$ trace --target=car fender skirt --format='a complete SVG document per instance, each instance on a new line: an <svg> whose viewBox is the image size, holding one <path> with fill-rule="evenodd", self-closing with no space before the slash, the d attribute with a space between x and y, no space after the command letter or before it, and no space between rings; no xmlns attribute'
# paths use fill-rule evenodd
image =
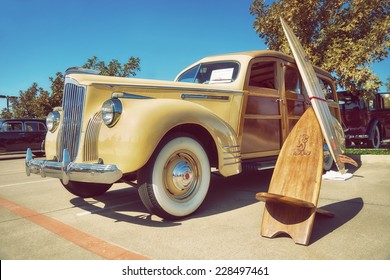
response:
<svg viewBox="0 0 390 280"><path fill-rule="evenodd" d="M37 160L33 159L32 152L30 148L27 149L25 164L26 173L29 177L31 173L35 174L39 174L43 177L51 177L61 179L65 186L70 181L106 184L112 184L119 180L122 176L122 171L118 169L116 165L110 165L90 163L79 163L71 162L67 149L64 149L62 162L43 160Z"/></svg>

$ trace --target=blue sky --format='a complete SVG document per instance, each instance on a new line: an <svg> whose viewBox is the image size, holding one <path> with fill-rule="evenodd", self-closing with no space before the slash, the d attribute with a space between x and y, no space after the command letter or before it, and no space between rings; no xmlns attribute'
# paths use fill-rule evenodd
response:
<svg viewBox="0 0 390 280"><path fill-rule="evenodd" d="M180 70L199 59L209 55L257 49L267 49L252 27L254 18L249 14L249 7L253 0L194 0L190 1L180 0L70 0L64 1L44 0L0 0L0 95L18 96L20 90L26 90L35 82L46 90L50 90L49 77L72 66L79 66L85 63L87 59L95 55L101 60L108 62L112 59L117 59L124 64L132 56L139 57L141 61L141 70L136 77L144 78L172 80ZM375 72L383 82L390 76L390 59L372 66ZM6 99L0 99L0 110L6 106Z"/></svg>

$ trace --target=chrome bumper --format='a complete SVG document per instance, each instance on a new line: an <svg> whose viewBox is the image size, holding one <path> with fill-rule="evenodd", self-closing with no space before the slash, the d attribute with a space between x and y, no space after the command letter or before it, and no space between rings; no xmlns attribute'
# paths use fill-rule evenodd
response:
<svg viewBox="0 0 390 280"><path fill-rule="evenodd" d="M29 147L27 151L25 163L27 177L32 173L35 174L39 174L43 177L51 177L61 179L64 185L71 181L106 184L111 184L119 180L122 176L122 172L118 169L116 165L92 164L76 163L70 161L69 153L67 149L64 149L62 162L51 161L47 160L37 160L33 159L31 150Z"/></svg>
<svg viewBox="0 0 390 280"><path fill-rule="evenodd" d="M345 137L345 139L368 139L369 137L369 136L365 134L366 135L360 135L346 134Z"/></svg>

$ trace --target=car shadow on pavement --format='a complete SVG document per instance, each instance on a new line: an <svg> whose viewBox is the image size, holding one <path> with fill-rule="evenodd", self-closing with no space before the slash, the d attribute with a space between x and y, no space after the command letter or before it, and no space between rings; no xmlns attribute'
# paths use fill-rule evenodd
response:
<svg viewBox="0 0 390 280"><path fill-rule="evenodd" d="M89 213L103 216L115 220L115 222L124 222L153 227L169 227L181 225L181 222L195 218L205 217L226 212L253 204L258 202L255 197L256 192L267 191L272 174L272 170L267 171L247 172L232 177L226 178L214 172L211 178L210 188L205 200L201 206L194 214L176 221L169 221L150 214L139 198L138 192L136 188L131 186L116 190L112 190L102 195L87 199L77 197L69 200L74 206L80 208Z"/></svg>
<svg viewBox="0 0 390 280"><path fill-rule="evenodd" d="M219 214L248 206L255 203L260 203L255 197L257 192L264 192L268 191L269 186L273 171L273 169L269 170L259 171L248 171L225 179L223 176L214 174L211 180L211 184L206 199L195 214L187 218L190 219L194 217L200 218Z"/></svg>
<svg viewBox="0 0 390 280"><path fill-rule="evenodd" d="M108 191L106 194L94 197L90 199L76 198L69 200L74 206L82 209L88 213L103 216L119 222L124 222L151 227L167 227L180 226L184 221L197 218L201 218L220 214L251 205L260 202L255 198L256 192L267 192L272 176L273 170L265 170L267 171L247 172L228 178L224 178L216 173L212 174L210 188L205 200L199 209L194 214L176 221L169 221L150 214L141 201L138 195L138 190L134 187L123 188L116 190ZM333 218L317 215L315 219L310 242L311 245L324 237L354 218L362 209L364 205L363 198L354 198L320 207L335 214Z"/></svg>
<svg viewBox="0 0 390 280"><path fill-rule="evenodd" d="M315 218L311 237L310 244L312 244L324 237L330 234L338 228L342 226L354 218L363 208L364 204L363 199L359 197L348 200L338 202L320 207L322 209L332 212L334 215L334 217L328 217L321 215L317 214Z"/></svg>
<svg viewBox="0 0 390 280"><path fill-rule="evenodd" d="M78 197L71 199L70 201L74 206L82 209L88 213L103 216L116 221L114 222L125 222L144 226L157 227L167 227L178 226L182 223L176 222L166 221L150 214L141 201L138 195L138 192L136 188L130 186L127 188L117 190L109 191L103 195L98 196L86 199Z"/></svg>

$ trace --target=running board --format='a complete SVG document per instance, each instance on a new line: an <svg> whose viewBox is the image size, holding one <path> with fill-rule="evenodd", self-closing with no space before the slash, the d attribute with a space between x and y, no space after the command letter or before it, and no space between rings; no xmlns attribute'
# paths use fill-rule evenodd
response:
<svg viewBox="0 0 390 280"><path fill-rule="evenodd" d="M265 170L274 169L276 162L276 160L271 160L271 161L253 162L244 162L242 163L242 167L243 171L260 171Z"/></svg>

